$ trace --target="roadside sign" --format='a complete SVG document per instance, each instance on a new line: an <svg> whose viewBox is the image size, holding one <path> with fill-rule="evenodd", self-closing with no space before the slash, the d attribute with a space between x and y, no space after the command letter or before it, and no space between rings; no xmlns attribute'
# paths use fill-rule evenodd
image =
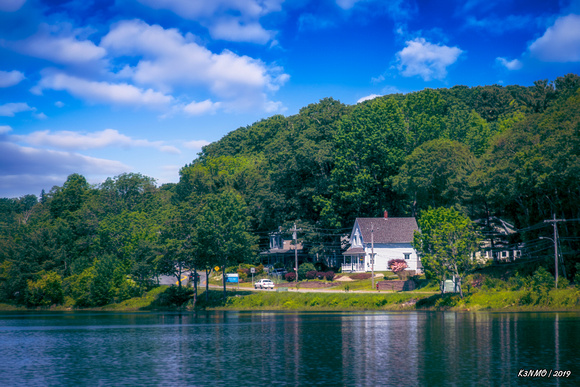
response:
<svg viewBox="0 0 580 387"><path fill-rule="evenodd" d="M236 272L236 274L226 274L226 282L239 283L239 276Z"/></svg>
<svg viewBox="0 0 580 387"><path fill-rule="evenodd" d="M252 267L250 270L252 274L255 274L256 270L256 269Z"/></svg>

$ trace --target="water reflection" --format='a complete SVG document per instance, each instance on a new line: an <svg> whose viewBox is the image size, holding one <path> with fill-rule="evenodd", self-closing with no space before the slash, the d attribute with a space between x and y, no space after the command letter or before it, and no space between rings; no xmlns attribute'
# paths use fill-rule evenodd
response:
<svg viewBox="0 0 580 387"><path fill-rule="evenodd" d="M440 312L410 313L327 313L199 312L195 313L105 314L69 313L65 314L7 314L0 316L0 385L176 385L246 385L250 384L301 385L464 385L505 385L536 384L538 379L517 379L520 369L572 370L572 377L561 381L562 386L580 383L577 350L580 344L580 313L444 313ZM558 385L559 379L543 379L543 384Z"/></svg>

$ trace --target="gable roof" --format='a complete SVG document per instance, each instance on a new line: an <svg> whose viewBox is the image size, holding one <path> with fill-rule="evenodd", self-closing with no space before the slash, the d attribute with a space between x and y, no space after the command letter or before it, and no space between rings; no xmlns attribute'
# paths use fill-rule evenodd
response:
<svg viewBox="0 0 580 387"><path fill-rule="evenodd" d="M374 243L410 243L413 241L414 231L419 231L419 230L415 217L406 217L404 218L356 218L355 223L355 229L357 224L361 232L364 243L371 243L371 226L374 230L374 236L373 234Z"/></svg>

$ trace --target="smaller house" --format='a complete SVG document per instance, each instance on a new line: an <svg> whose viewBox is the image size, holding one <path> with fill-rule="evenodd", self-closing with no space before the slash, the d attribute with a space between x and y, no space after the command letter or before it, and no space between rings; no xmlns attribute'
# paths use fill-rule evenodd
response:
<svg viewBox="0 0 580 387"><path fill-rule="evenodd" d="M474 221L478 229L485 237L482 243L482 251L475 254L475 258L480 262L485 262L491 260L495 263L499 263L512 262L521 258L522 252L522 245L514 242L514 238L517 234L517 229L511 224L495 216L491 216L486 218L478 219Z"/></svg>
<svg viewBox="0 0 580 387"><path fill-rule="evenodd" d="M281 232L274 232L269 234L269 249L260 253L260 259L262 264L269 266L279 263L283 264L286 267L295 267L295 254L298 255L299 264L305 261L308 256L305 256L302 243L298 242L298 244L294 246L292 239Z"/></svg>
<svg viewBox="0 0 580 387"><path fill-rule="evenodd" d="M419 230L415 217L389 218L386 210L383 218L356 218L350 238L351 247L343 253L342 272L369 272L373 269L372 254L374 250L374 271L389 271L388 262L393 259L404 259L407 264L407 271L422 272L422 266L417 253L412 246L414 232Z"/></svg>

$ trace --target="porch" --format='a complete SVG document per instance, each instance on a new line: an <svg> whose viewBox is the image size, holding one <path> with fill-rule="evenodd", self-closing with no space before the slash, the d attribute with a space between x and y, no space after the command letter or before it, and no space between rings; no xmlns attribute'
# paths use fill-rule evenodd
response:
<svg viewBox="0 0 580 387"><path fill-rule="evenodd" d="M341 265L341 269L343 273L348 273L365 272L365 257L366 253L363 248L352 248L343 253L343 261Z"/></svg>

